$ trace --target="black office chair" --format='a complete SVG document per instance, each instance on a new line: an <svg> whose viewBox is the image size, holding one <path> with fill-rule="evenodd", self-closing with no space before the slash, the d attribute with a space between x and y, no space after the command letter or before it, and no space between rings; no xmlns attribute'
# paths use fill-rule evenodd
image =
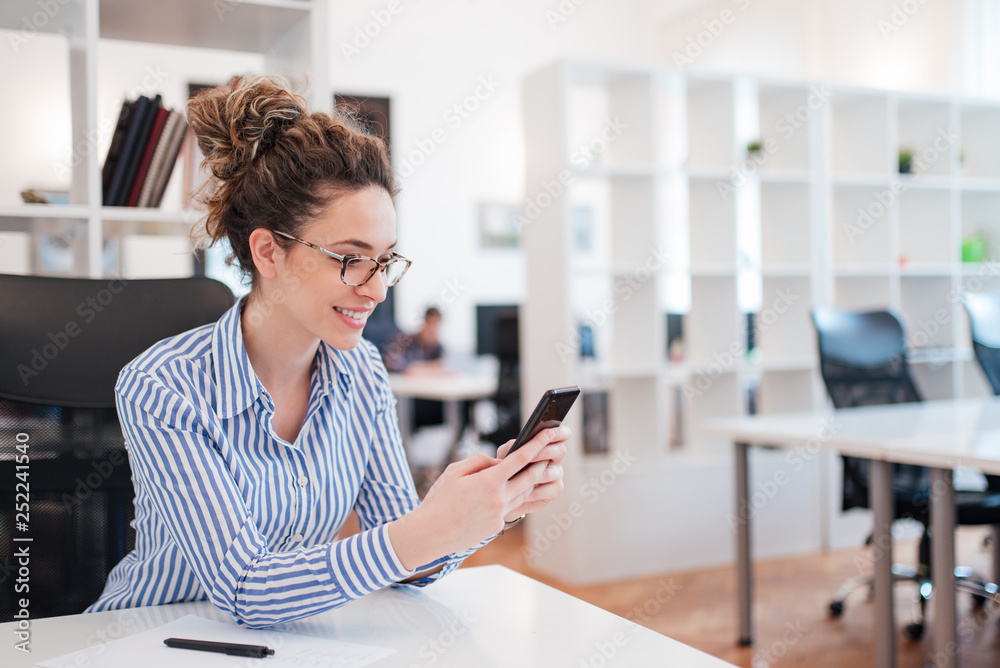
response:
<svg viewBox="0 0 1000 668"><path fill-rule="evenodd" d="M818 305L812 314L817 333L822 377L834 407L842 408L923 401L909 370L902 326L898 318L888 311L858 313ZM907 635L916 640L923 635L923 612L933 590L930 581L930 471L925 467L897 464L893 468L894 518L912 518L923 525L917 569L897 564L892 567L894 581L915 582L920 595L921 617L906 627ZM869 507L869 460L843 456L842 510ZM979 525L1000 523L1000 495L978 492L957 492L958 524ZM955 570L957 587L973 594L975 603L980 606L997 591L996 586L975 577L969 569L960 567ZM872 585L872 576L852 577L837 591L830 605L830 614L836 618L843 613L845 599L850 592L860 587Z"/></svg>
<svg viewBox="0 0 1000 668"><path fill-rule="evenodd" d="M964 293L963 303L968 313L973 350L983 372L995 395L1000 395L1000 292L991 292L987 293Z"/></svg>
<svg viewBox="0 0 1000 668"><path fill-rule="evenodd" d="M108 571L134 546L134 535L129 525L134 513L131 474L115 409L114 387L121 368L157 341L218 319L236 300L226 285L208 278L137 280L63 278L0 275L0 506L0 622L13 620L19 596L10 581L18 576L17 549L30 546L30 611L33 618L79 613L102 593ZM17 507L27 488L27 510ZM30 544L14 538L32 538Z"/></svg>

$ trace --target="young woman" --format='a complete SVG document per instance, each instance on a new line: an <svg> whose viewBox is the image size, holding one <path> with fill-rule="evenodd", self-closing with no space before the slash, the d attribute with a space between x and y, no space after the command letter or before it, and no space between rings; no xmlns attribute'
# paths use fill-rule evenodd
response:
<svg viewBox="0 0 1000 668"><path fill-rule="evenodd" d="M450 465L421 502L417 499L400 440L395 404L379 354L361 335L367 318L411 264L396 251L393 175L383 141L357 130L337 115L313 112L281 80L260 76L204 92L188 103L189 121L213 177L203 201L207 208L205 227L209 244L227 238L253 289L218 321L157 343L121 370L115 395L136 489L136 547L110 573L104 592L88 611L206 599L249 627L261 627L316 614L393 583L427 584L447 573L513 521L548 504L561 490L567 428L550 429L508 457L509 443L493 458L481 455ZM336 535L352 509L357 513L361 532L338 541Z"/></svg>

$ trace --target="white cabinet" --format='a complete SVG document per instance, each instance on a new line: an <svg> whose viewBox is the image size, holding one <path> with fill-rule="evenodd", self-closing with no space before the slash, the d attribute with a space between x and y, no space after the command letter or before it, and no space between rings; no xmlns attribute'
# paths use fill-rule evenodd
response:
<svg viewBox="0 0 1000 668"><path fill-rule="evenodd" d="M524 89L527 166L526 194L531 202L562 172L568 184L523 230L529 283L522 322L522 389L526 411L546 388L571 383L609 394L607 453L570 452L566 466L567 491L548 511L529 518L528 539L533 564L553 576L583 582L729 562L731 531L724 519L731 510L730 444L703 429L705 419L747 412L747 387L756 384L758 412L816 409L827 401L820 378L811 310L817 303L855 309L892 308L905 318L917 382L928 398L985 393L972 357L959 297L963 289L1000 289L1000 270L990 263L962 263L962 241L975 233L985 238L990 257L1000 250L1000 103L821 84L683 73L662 65L559 62L527 78ZM761 512L759 548L775 553L856 543L866 523L840 518L831 458L814 458ZM594 328L597 363L553 352L583 322ZM782 528L798 515L812 516L820 527L807 545L783 543ZM683 313L683 360L667 361L665 322L667 312ZM592 223L589 248L581 249L573 236L581 208ZM761 454L758 478L783 469L781 458ZM747 312L755 313L755 354L747 355ZM912 174L899 174L900 149L912 152ZM579 411L572 412L569 425L580 434ZM661 557L635 556L651 549Z"/></svg>

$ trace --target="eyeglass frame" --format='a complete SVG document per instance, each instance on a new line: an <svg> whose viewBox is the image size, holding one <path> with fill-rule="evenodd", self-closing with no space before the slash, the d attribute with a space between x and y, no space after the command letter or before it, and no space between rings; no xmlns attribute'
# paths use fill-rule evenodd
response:
<svg viewBox="0 0 1000 668"><path fill-rule="evenodd" d="M281 231L272 230L273 233L297 242L319 251L339 261L341 265L340 277L343 283L351 287L359 287L367 284L376 273L383 272L390 263L401 260L407 264L397 279L391 284L387 284L386 287L392 287L398 284L412 264L412 261L393 251L389 260L384 261L358 254L341 255L310 242L301 239ZM345 276L346 272L347 260L360 259L372 260L376 265L363 282L356 284L347 283Z"/></svg>

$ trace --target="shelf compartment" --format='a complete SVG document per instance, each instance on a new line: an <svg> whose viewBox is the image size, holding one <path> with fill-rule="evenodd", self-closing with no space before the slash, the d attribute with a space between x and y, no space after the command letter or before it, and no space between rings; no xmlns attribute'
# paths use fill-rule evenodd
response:
<svg viewBox="0 0 1000 668"><path fill-rule="evenodd" d="M952 299L952 281L950 277L917 277L903 276L900 281L900 307L905 320L906 339L910 347L916 349L942 347L954 346L953 326L957 317L965 317L959 311L962 307Z"/></svg>
<svg viewBox="0 0 1000 668"><path fill-rule="evenodd" d="M609 420L610 444L612 451L627 452L639 456L665 454L669 448L666 425L670 407L665 388L657 376L646 378L617 378L612 381L609 399Z"/></svg>
<svg viewBox="0 0 1000 668"><path fill-rule="evenodd" d="M989 261L996 261L1000 256L1000 192L963 192L960 197L961 219L961 237L965 239L975 234L981 234L985 237L986 246L984 260Z"/></svg>
<svg viewBox="0 0 1000 668"><path fill-rule="evenodd" d="M960 151L964 159L962 163L962 174L969 177L995 179L1000 178L1000 134L997 130L1000 125L1000 107L995 103L966 103L961 106L960 117L961 146Z"/></svg>
<svg viewBox="0 0 1000 668"><path fill-rule="evenodd" d="M767 269L799 265L810 262L812 217L809 185L788 183L761 183L761 242L762 266Z"/></svg>
<svg viewBox="0 0 1000 668"><path fill-rule="evenodd" d="M19 192L29 188L56 193L69 192L71 202L85 205L83 184L88 160L87 151L94 147L88 142L81 142L74 154L74 117L71 111L71 61L80 54L71 52L69 42L62 35L36 34L26 45L7 45L8 37L14 37L16 33L3 36L5 52L0 62L5 87L11 91L20 91L16 105L12 99L5 107L5 127L3 148L6 159L0 165L0 209L5 211L14 208L41 208L46 205L24 205ZM28 16L41 11L36 1L29 4L15 3L26 10L19 16ZM71 7L61 7L53 20L74 12ZM0 3L0 12L6 13L12 10L5 3ZM79 181L80 190L74 189L74 180ZM74 83L74 92L80 92Z"/></svg>
<svg viewBox="0 0 1000 668"><path fill-rule="evenodd" d="M566 103L568 114L566 121L567 149L566 161L575 168L583 169L594 168L627 168L631 170L652 169L656 162L654 153L652 108L653 94L652 79L649 73L628 71L609 73L586 72L586 66L580 65L571 71Z"/></svg>
<svg viewBox="0 0 1000 668"><path fill-rule="evenodd" d="M921 175L948 175L952 173L958 157L958 143L957 129L952 119L952 106L947 100L935 100L922 97L901 95L898 99L897 109L898 123L898 150L908 149L913 153L913 173Z"/></svg>
<svg viewBox="0 0 1000 668"><path fill-rule="evenodd" d="M882 277L876 276L863 277L843 276L835 278L834 285L834 304L837 308L860 311L885 310L892 302L891 278L887 276Z"/></svg>
<svg viewBox="0 0 1000 668"><path fill-rule="evenodd" d="M891 219L900 196L887 190L858 187L836 187L833 193L831 231L833 250L833 260L836 265L892 263L891 238Z"/></svg>
<svg viewBox="0 0 1000 668"><path fill-rule="evenodd" d="M685 359L692 362L713 361L718 354L730 354L742 359L745 348L744 326L738 314L736 277L692 277L691 282L691 308L684 318L683 327L684 335Z"/></svg>
<svg viewBox="0 0 1000 668"><path fill-rule="evenodd" d="M762 282L762 308L754 317L755 340L763 358L770 363L807 358L815 353L815 335L811 317L811 306L814 302L811 280L802 278L764 278Z"/></svg>
<svg viewBox="0 0 1000 668"><path fill-rule="evenodd" d="M691 169L722 169L727 175L737 158L735 146L735 94L733 81L689 78L686 92L688 165Z"/></svg>
<svg viewBox="0 0 1000 668"><path fill-rule="evenodd" d="M806 173L810 166L811 148L811 130L821 103L809 89L801 86L762 85L758 88L759 120L759 139L765 147L769 138L776 142L776 150L765 153L766 160L761 169L761 178L774 171L786 171L792 173Z"/></svg>
<svg viewBox="0 0 1000 668"><path fill-rule="evenodd" d="M941 190L908 190L899 197L899 226L900 264L938 263L945 264L953 261L955 257L956 240L952 239L952 201L950 192Z"/></svg>
<svg viewBox="0 0 1000 668"><path fill-rule="evenodd" d="M652 268L661 268L664 264L663 257L667 251L659 243L658 224L656 219L657 205L654 180L648 177L615 177L610 180L610 230L612 251L611 262L616 271L640 272Z"/></svg>
<svg viewBox="0 0 1000 668"><path fill-rule="evenodd" d="M612 363L615 370L656 372L666 361L665 338L665 322L659 307L656 281L650 276L644 281L638 276L614 278L612 311L608 316L613 325Z"/></svg>
<svg viewBox="0 0 1000 668"><path fill-rule="evenodd" d="M830 166L833 172L848 172L878 175L888 175L897 171L890 158L896 154L895 147L890 147L890 100L888 94L875 91L858 91L838 90L833 92L830 102L830 132L829 136Z"/></svg>
<svg viewBox="0 0 1000 668"><path fill-rule="evenodd" d="M717 187L719 182L698 180L689 182L688 199L690 227L690 259L692 266L721 264L735 267L737 259L736 200L734 196L723 197Z"/></svg>
<svg viewBox="0 0 1000 668"><path fill-rule="evenodd" d="M237 2L206 2L202 0L176 0L172 2L148 2L138 3L133 0L101 0L100 25L100 38L105 39L144 42L230 51L269 53L276 43L292 44L296 36L307 45L309 40L308 24L313 5L310 0L241 0Z"/></svg>

